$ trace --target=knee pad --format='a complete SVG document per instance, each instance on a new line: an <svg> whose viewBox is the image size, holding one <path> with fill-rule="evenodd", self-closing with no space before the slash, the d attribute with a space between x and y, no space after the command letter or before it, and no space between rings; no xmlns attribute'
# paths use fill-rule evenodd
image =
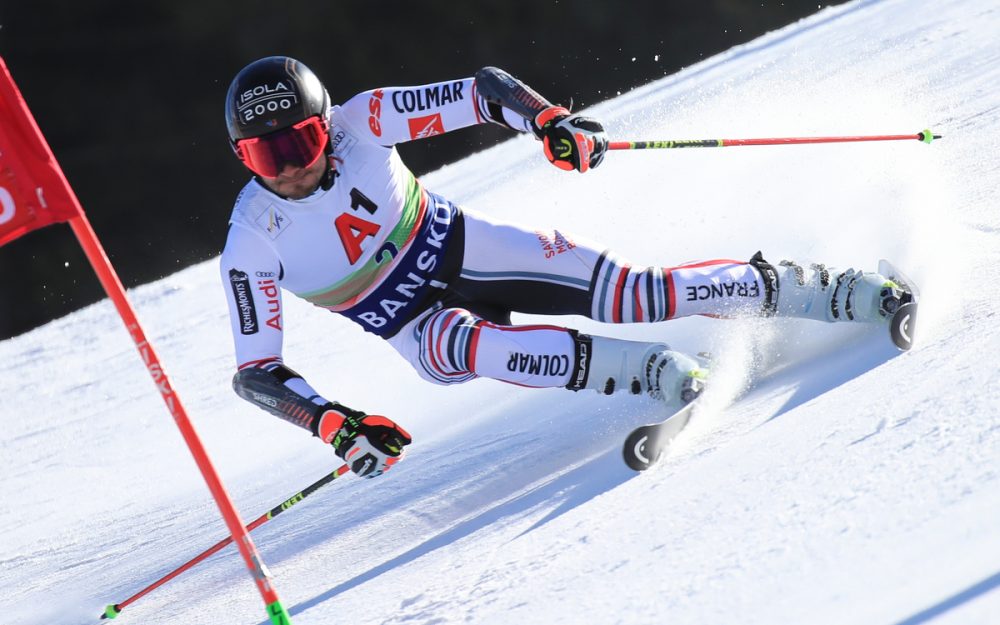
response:
<svg viewBox="0 0 1000 625"><path fill-rule="evenodd" d="M438 384L447 385L466 382L477 377L472 365L475 355L476 340L482 319L464 309L451 308L441 310L429 315L417 330L419 344L418 355L418 362L413 363L421 377Z"/></svg>

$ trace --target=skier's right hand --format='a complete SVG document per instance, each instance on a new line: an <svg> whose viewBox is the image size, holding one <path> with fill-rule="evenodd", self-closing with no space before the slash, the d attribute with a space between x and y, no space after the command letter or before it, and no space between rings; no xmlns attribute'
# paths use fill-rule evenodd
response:
<svg viewBox="0 0 1000 625"><path fill-rule="evenodd" d="M536 136L543 141L545 155L553 165L566 171L576 171L583 173L598 166L602 162L608 146L608 138L602 125L595 119L573 114L562 106L552 106L539 113L532 122Z"/></svg>
<svg viewBox="0 0 1000 625"><path fill-rule="evenodd" d="M381 475L402 458L405 446L412 442L411 436L400 426L384 416L366 414L338 404L329 403L323 407L319 422L318 434L327 442L333 446L336 454L347 462L353 472L360 476L371 478Z"/></svg>

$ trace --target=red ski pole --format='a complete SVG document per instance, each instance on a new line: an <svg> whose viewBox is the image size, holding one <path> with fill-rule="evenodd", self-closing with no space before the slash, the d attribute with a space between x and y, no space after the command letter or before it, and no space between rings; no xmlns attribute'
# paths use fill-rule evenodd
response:
<svg viewBox="0 0 1000 625"><path fill-rule="evenodd" d="M127 606L203 561L233 542L231 534L197 556L130 597L116 604L109 604L100 618L105 619L114 619ZM246 526L246 532L252 531L299 502L323 486L331 482L350 470L349 466L345 464L284 501Z"/></svg>
<svg viewBox="0 0 1000 625"><path fill-rule="evenodd" d="M884 141L916 140L929 144L936 139L941 139L942 135L932 133L929 129L915 134L900 135L839 136L831 137L797 137L775 138L731 139L664 140L644 141L617 141L609 143L609 149L618 150L726 147L765 145L786 145Z"/></svg>

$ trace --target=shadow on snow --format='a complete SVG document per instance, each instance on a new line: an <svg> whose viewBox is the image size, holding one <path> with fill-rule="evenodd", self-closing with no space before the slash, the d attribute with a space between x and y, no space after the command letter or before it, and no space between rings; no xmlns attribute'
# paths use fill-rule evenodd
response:
<svg viewBox="0 0 1000 625"><path fill-rule="evenodd" d="M487 509L428 539L412 549L347 580L312 598L290 607L289 612L293 615L299 614L396 568L410 563L426 555L456 542L505 519L513 519L548 502L560 502L543 517L515 537L519 538L542 527L584 503L616 487L636 475L622 463L619 449L615 447L573 468L553 479L528 490Z"/></svg>

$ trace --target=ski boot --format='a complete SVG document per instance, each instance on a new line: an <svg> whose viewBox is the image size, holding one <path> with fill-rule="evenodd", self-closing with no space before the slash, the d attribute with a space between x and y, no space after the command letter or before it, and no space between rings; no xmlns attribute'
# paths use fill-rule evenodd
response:
<svg viewBox="0 0 1000 625"><path fill-rule="evenodd" d="M813 319L830 322L845 321L875 323L886 322L905 304L915 300L912 291L880 273L857 271L853 269L843 271L813 263L807 269L790 261L782 261L776 266L767 263L759 251L749 262L763 275L765 290L765 315Z"/></svg>
<svg viewBox="0 0 1000 625"><path fill-rule="evenodd" d="M670 415L698 397L703 392L708 371L704 366L707 362L670 349L666 344L630 341L594 336L590 337L591 345L586 381L582 388L589 388L605 394L611 394L619 390L625 390L632 394L646 394L663 402Z"/></svg>

